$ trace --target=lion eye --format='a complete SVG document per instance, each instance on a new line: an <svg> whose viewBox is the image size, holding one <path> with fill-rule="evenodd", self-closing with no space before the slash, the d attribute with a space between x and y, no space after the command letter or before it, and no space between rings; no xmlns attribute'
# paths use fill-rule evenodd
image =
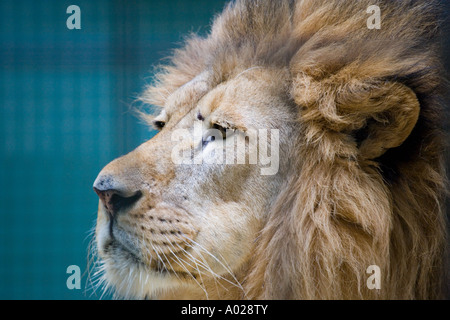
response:
<svg viewBox="0 0 450 320"><path fill-rule="evenodd" d="M226 137L226 132L227 128L225 128L215 123L216 124L213 124L212 128L219 131L222 136L222 139L225 139Z"/></svg>
<svg viewBox="0 0 450 320"><path fill-rule="evenodd" d="M153 125L157 130L161 130L163 127L164 129L165 123L164 121L160 121L156 120L157 121L153 121Z"/></svg>
<svg viewBox="0 0 450 320"><path fill-rule="evenodd" d="M217 124L213 124L211 129L208 130L202 140L202 146L204 147L209 143L214 141L217 139L222 139L222 140L226 139L226 133L227 129Z"/></svg>

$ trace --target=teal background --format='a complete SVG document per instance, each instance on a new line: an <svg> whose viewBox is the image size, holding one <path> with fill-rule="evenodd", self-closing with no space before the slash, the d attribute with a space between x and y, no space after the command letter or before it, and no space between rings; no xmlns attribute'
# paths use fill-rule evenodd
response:
<svg viewBox="0 0 450 320"><path fill-rule="evenodd" d="M206 33L212 17L223 9L225 0L108 1L104 0L0 0L0 284L0 299L97 299L101 296L85 292L86 274L81 280L81 290L69 290L66 285L68 265L78 265L84 274L87 266L87 249L90 238L89 231L94 227L98 199L91 185L101 168L114 158L130 151L153 136L154 132L136 119L130 111L135 99L151 79L153 67L177 47L188 32ZM67 7L72 4L78 5L81 10L81 30L67 30ZM447 47L449 47L449 37L443 37Z"/></svg>
<svg viewBox="0 0 450 320"><path fill-rule="evenodd" d="M207 33L213 15L222 10L225 1L199 0L132 1L78 0L74 1L28 0L1 0L0 5L0 275L0 299L98 299L100 295L91 295L91 291L85 293L86 275L81 278L81 290L69 290L66 285L68 265L78 265L83 275L87 266L87 249L90 238L89 232L94 226L98 199L92 188L92 183L104 165L152 137L154 133L130 112L136 98L151 79L153 67L178 46L188 32ZM67 8L72 3L81 8L81 30L70 30L66 28Z"/></svg>

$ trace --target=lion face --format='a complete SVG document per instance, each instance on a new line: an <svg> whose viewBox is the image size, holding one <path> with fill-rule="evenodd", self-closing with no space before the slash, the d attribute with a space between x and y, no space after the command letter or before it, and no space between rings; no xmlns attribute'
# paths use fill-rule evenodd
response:
<svg viewBox="0 0 450 320"><path fill-rule="evenodd" d="M192 36L171 58L171 63L160 70L141 98L146 102L163 108L152 123L161 130L154 138L106 166L94 182L94 188L100 198L96 231L100 281L124 298L303 299L422 299L441 297L445 269L443 259L447 239L444 205L445 179L443 160L442 109L440 93L442 78L437 50L431 44L437 42L436 5L431 1L387 2L383 4L383 27L377 31L367 29L367 7L373 3L369 0L348 1L314 0L289 1L237 0L231 2L215 20L207 37ZM366 282L370 266L377 266L381 289L373 290Z"/></svg>
<svg viewBox="0 0 450 320"><path fill-rule="evenodd" d="M279 82L286 76L284 72L257 69L244 72L212 89L207 75L203 74L178 89L169 97L163 110L154 121L161 131L153 138L130 153L109 163L97 176L94 187L100 198L96 231L96 237L99 254L104 263L106 280L120 296L137 297L162 296L164 289L178 287L182 290L198 291L204 295L209 282L222 281L223 285L239 288L238 274L250 259L255 242L265 217L283 182L288 150L292 147L289 139L296 129L289 121L293 116L291 108L281 98ZM268 141L268 148L261 148L261 143L251 144L251 132L259 136L257 141ZM263 153L272 155L272 170L267 175L268 163L262 158ZM264 128L265 137L258 132Z"/></svg>

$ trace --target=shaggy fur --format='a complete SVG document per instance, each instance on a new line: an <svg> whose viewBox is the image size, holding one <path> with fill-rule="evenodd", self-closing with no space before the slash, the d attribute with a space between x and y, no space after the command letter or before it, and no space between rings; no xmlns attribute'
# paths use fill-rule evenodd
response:
<svg viewBox="0 0 450 320"><path fill-rule="evenodd" d="M157 84L149 89L144 99L156 105L163 105L169 94L204 70L214 68L214 86L253 66L267 66L273 68L289 68L291 79L285 95L298 106L298 119L303 131L296 159L292 159L292 176L271 212L259 237L255 257L244 284L250 298L339 298L425 299L441 297L446 228L443 204L444 185L442 115L439 94L442 82L436 45L438 32L436 4L432 1L301 0L297 1L237 1L230 4L215 20L210 34L207 38L191 37L183 48L175 52L170 66L166 66L157 78ZM381 291L364 289L364 270L371 264L379 265L383 275ZM380 31L366 29L366 8L374 3L381 8L382 22ZM421 108L416 123L413 108Z"/></svg>

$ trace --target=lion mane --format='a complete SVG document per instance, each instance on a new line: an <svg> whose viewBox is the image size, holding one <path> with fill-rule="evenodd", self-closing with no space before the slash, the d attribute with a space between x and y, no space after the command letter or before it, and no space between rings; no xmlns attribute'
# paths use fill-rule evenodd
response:
<svg viewBox="0 0 450 320"><path fill-rule="evenodd" d="M264 299L427 299L442 298L445 268L444 261L446 246L446 220L443 206L445 193L443 114L441 95L443 82L438 45L438 5L435 1L327 0L274 1L260 0L239 0L231 3L214 20L210 34L204 37L191 35L182 48L175 50L169 65L163 66L143 98L154 105L163 105L168 95L206 69L213 69L215 85L224 82L237 71L257 66L289 69L290 80L284 91L287 99L296 106L302 134L290 163L291 172L257 239L254 257L243 282L247 298ZM365 284L367 266L378 265L381 276L381 290L371 290ZM371 29L367 27L369 5L378 5L381 13L381 29Z"/></svg>

